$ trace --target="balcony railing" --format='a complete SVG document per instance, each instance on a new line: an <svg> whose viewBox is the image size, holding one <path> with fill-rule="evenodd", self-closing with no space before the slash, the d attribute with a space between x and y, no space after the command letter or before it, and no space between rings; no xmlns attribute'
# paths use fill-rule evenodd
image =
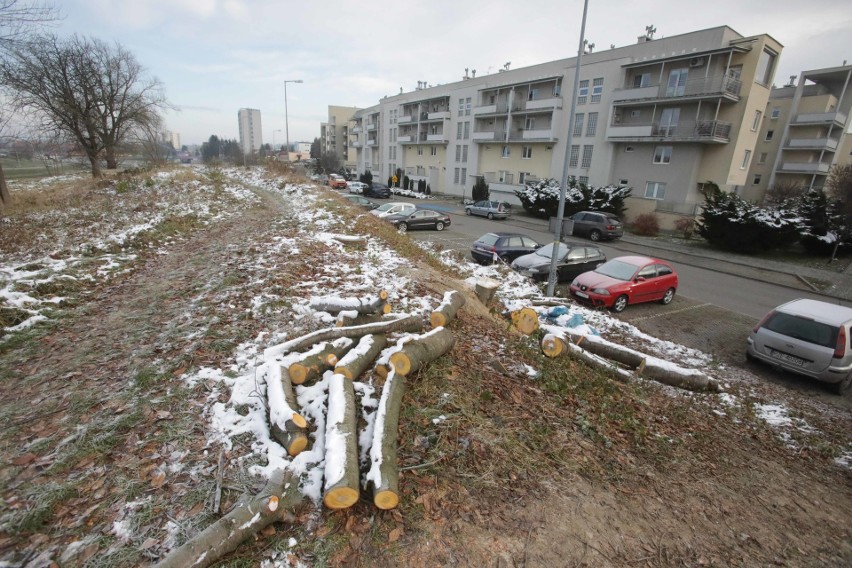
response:
<svg viewBox="0 0 852 568"><path fill-rule="evenodd" d="M493 131L475 131L472 135L472 139L474 143L499 142L505 141L506 137L506 130L495 130Z"/></svg>
<svg viewBox="0 0 852 568"><path fill-rule="evenodd" d="M374 130L377 128L377 124L375 123L367 123L366 128L368 131L373 130Z"/></svg>
<svg viewBox="0 0 852 568"><path fill-rule="evenodd" d="M796 163L798 162L783 162L779 171L786 173L796 173L817 174L828 175L830 168L830 164L826 163L814 162Z"/></svg>
<svg viewBox="0 0 852 568"><path fill-rule="evenodd" d="M660 99L687 98L723 97L733 101L737 101L742 87L742 81L722 74L708 77L700 77L686 80L686 84L670 87L667 83L643 87L618 89L614 92L613 102L617 104L645 102Z"/></svg>
<svg viewBox="0 0 852 568"><path fill-rule="evenodd" d="M708 120L700 121L682 121L674 125L657 122L649 124L630 124L626 125L612 124L607 128L607 139L619 141L669 141L727 143L730 135L731 123L727 122Z"/></svg>
<svg viewBox="0 0 852 568"><path fill-rule="evenodd" d="M838 144L837 140L829 138L792 138L787 140L785 148L792 149L825 150L833 152L836 151Z"/></svg>
<svg viewBox="0 0 852 568"><path fill-rule="evenodd" d="M846 122L847 116L839 112L830 112L826 113L810 113L798 114L791 122L791 126L804 125L824 125L833 124L842 127Z"/></svg>

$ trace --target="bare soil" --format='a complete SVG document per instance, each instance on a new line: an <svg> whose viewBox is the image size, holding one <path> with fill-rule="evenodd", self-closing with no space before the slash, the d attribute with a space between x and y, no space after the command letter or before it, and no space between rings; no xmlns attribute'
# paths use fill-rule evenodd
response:
<svg viewBox="0 0 852 568"><path fill-rule="evenodd" d="M689 394L642 382L621 385L572 360L542 361L534 341L511 333L501 315L470 307L452 326L459 340L450 355L415 377L406 396L400 434L403 502L397 511L379 512L365 500L346 512L318 511L307 505L297 511L294 524L280 525L239 549L221 565L259 565L262 559L319 566L792 566L852 566L852 474L833 462L834 453L803 437L793 449L744 406L729 409L710 395ZM288 233L287 203L279 196L260 193L264 203L222 223L195 230L169 246L168 254L141 256L134 271L110 285L88 291L78 306L28 341L7 344L0 352L0 405L4 427L0 437L1 559L11 566L136 566L156 562L174 543L165 527L174 522L180 541L219 517L208 504L215 485L218 456L207 444L200 414L210 392L203 384L188 390L176 377L198 365L225 367L238 343L279 328L290 316L285 307L262 318L246 316L247 303L261 288L289 290L322 258L285 259L258 284L253 248ZM723 353L724 364L713 373L730 379L732 393L750 401L756 392L796 405L784 384L765 383ZM848 444L852 423L848 410L816 401L803 410L836 448ZM222 511L258 484L235 464L227 463ZM423 264L419 284L425 293L446 290L448 277ZM129 541L115 537L114 524L127 518L130 500L147 512L135 515ZM435 432L430 419L436 412L452 415L451 427ZM178 472L163 469L164 458L177 453L188 466ZM541 367L545 379L530 382L519 362ZM667 329L668 340L678 341L679 330ZM284 545L291 536L299 542L294 549Z"/></svg>

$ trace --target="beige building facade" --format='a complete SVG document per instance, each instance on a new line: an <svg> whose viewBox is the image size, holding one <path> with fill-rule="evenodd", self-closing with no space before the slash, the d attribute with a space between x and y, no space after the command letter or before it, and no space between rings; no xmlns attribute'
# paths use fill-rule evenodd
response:
<svg viewBox="0 0 852 568"><path fill-rule="evenodd" d="M328 121L321 124L320 133L320 146L323 153L336 155L343 166L349 169L353 169L354 161L350 159L349 133L351 117L359 110L354 107L328 106Z"/></svg>

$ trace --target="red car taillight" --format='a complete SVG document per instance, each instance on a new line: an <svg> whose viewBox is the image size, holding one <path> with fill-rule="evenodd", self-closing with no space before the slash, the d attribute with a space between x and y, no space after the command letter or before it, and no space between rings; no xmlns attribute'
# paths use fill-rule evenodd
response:
<svg viewBox="0 0 852 568"><path fill-rule="evenodd" d="M772 310L761 319L757 325L753 328L753 332L757 332L763 325L767 320L775 314L775 310Z"/></svg>
<svg viewBox="0 0 852 568"><path fill-rule="evenodd" d="M606 228L607 230L612 231L616 229L616 226L614 225L607 225Z"/></svg>
<svg viewBox="0 0 852 568"><path fill-rule="evenodd" d="M835 349L833 357L836 358L841 358L845 356L846 346L846 332L845 327L840 327L838 335Z"/></svg>

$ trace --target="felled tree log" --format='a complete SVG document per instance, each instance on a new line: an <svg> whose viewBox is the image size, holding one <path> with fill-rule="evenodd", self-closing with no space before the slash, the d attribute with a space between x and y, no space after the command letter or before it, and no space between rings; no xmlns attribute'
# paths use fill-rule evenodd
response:
<svg viewBox="0 0 852 568"><path fill-rule="evenodd" d="M445 293L442 302L437 309L432 312L430 316L430 322L433 328L440 327L445 327L456 315L459 309L465 305L465 297L457 290L453 290Z"/></svg>
<svg viewBox="0 0 852 568"><path fill-rule="evenodd" d="M357 312L344 312L339 312L336 324L335 322L336 327L355 326L381 322L384 320L384 314L357 314Z"/></svg>
<svg viewBox="0 0 852 568"><path fill-rule="evenodd" d="M396 508L399 502L399 493L398 484L399 472L397 455L398 443L398 418L405 387L404 376L391 372L385 381L375 420L370 455L371 467L365 479L373 486L373 502L378 508L386 510Z"/></svg>
<svg viewBox="0 0 852 568"><path fill-rule="evenodd" d="M306 430L307 424L305 418L296 412L298 405L288 371L274 363L270 365L267 389L267 395L270 411L270 432L273 438L281 444L291 456L296 456L304 450L308 442Z"/></svg>
<svg viewBox="0 0 852 568"><path fill-rule="evenodd" d="M385 347L387 343L386 336L380 334L374 335L373 334L362 337L357 346L350 350L336 365L334 369L334 373L343 375L347 379L353 380L369 367L374 360Z"/></svg>
<svg viewBox="0 0 852 568"><path fill-rule="evenodd" d="M325 371L334 367L338 360L346 354L353 345L353 341L348 338L343 338L330 342L323 342L306 352L301 360L291 364L288 369L290 380L296 385L318 378Z"/></svg>
<svg viewBox="0 0 852 568"><path fill-rule="evenodd" d="M699 391L719 392L722 390L720 384L697 369L687 369L666 364L654 358L649 358L637 372L640 376L652 379L668 385L688 390Z"/></svg>
<svg viewBox="0 0 852 568"><path fill-rule="evenodd" d="M478 299L486 306L490 303L499 287L499 282L492 279L483 278L476 281L474 291Z"/></svg>
<svg viewBox="0 0 852 568"><path fill-rule="evenodd" d="M351 244L355 243L360 244L367 244L367 237L363 236L349 235L345 235L337 234L332 236L332 238L337 241L344 244Z"/></svg>
<svg viewBox="0 0 852 568"><path fill-rule="evenodd" d="M340 298L320 298L310 302L308 306L317 311L322 311L334 314L344 311L353 311L360 314L389 313L390 307L387 303L388 293L383 290L376 296L370 296L363 298L342 299Z"/></svg>
<svg viewBox="0 0 852 568"><path fill-rule="evenodd" d="M352 338L359 337L369 334L387 334L395 332L403 332L416 333L422 331L423 327L422 319L416 315L409 315L372 324L357 326L338 327L319 330L272 347L265 350L264 355L265 359L270 359L283 353L302 350L317 342L346 337Z"/></svg>
<svg viewBox="0 0 852 568"><path fill-rule="evenodd" d="M438 358L451 350L455 341L453 334L446 328L441 327L425 334L404 344L401 350L395 352L389 357L389 362L395 369L398 374L406 376L416 371L426 364Z"/></svg>
<svg viewBox="0 0 852 568"><path fill-rule="evenodd" d="M323 500L326 507L337 510L350 507L359 500L360 476L358 458L357 439L358 435L356 419L355 397L353 382L338 374L333 374L329 382L328 405L325 439L325 482Z"/></svg>
<svg viewBox="0 0 852 568"><path fill-rule="evenodd" d="M539 323L538 314L532 308L526 307L512 312L511 313L511 320L515 328L526 335L530 335L536 331L539 327Z"/></svg>
<svg viewBox="0 0 852 568"><path fill-rule="evenodd" d="M155 568L183 568L189 566L203 568L213 564L238 547L241 542L274 522L287 519L302 498L297 481L291 473L279 468L274 472L265 486L258 494L243 496L233 509L226 515L178 548L173 550L157 564Z"/></svg>
<svg viewBox="0 0 852 568"><path fill-rule="evenodd" d="M638 368L646 360L647 356L643 354L594 336L587 336L566 330L563 337L551 334L546 335L541 341L542 352L549 357L556 357L566 350L564 343L567 336L574 344L582 346L586 350L599 356L615 361L633 369Z"/></svg>

